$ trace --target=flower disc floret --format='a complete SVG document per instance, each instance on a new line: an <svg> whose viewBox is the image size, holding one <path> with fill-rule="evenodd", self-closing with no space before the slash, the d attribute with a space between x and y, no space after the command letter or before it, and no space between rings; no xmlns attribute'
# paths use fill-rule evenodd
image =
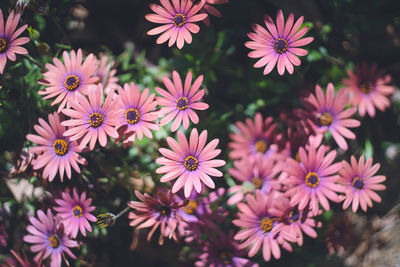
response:
<svg viewBox="0 0 400 267"><path fill-rule="evenodd" d="M53 144L53 148L56 154L60 156L64 156L67 152L68 154L68 143L63 139L56 139Z"/></svg>

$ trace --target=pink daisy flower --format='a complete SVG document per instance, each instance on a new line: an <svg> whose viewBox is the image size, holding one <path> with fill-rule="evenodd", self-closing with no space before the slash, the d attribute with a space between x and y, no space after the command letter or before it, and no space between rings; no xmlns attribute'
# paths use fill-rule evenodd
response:
<svg viewBox="0 0 400 267"><path fill-rule="evenodd" d="M370 117L375 117L375 107L382 111L391 106L388 98L396 89L392 86L388 85L391 81L391 75L384 75L383 70L378 70L376 64L368 65L365 63L360 66L355 66L355 71L347 70L349 78L343 79L344 89L349 92L352 96L350 100L351 104L358 107L358 111L361 117L364 117L367 111Z"/></svg>
<svg viewBox="0 0 400 267"><path fill-rule="evenodd" d="M222 16L220 12L212 5L215 5L224 4L229 2L229 0L206 0L206 2L201 10L209 14L219 18L220 17ZM210 21L209 16L202 21L208 26L210 25Z"/></svg>
<svg viewBox="0 0 400 267"><path fill-rule="evenodd" d="M82 64L82 50L79 48L76 54L75 51L71 51L70 56L65 50L63 54L64 64L58 58L54 58L53 61L54 65L48 63L45 67L49 70L43 74L44 80L37 82L48 87L38 92L41 95L46 95L42 99L56 98L51 104L52 106L59 103L58 114L62 111L66 105L69 109L71 102L75 101L76 96L82 94L86 94L89 85L94 85L98 78L93 76L97 66L95 57L91 53Z"/></svg>
<svg viewBox="0 0 400 267"><path fill-rule="evenodd" d="M335 192L342 192L342 187L337 183L338 175L334 174L343 167L341 163L333 163L336 155L336 151L331 151L325 156L327 148L322 146L317 149L313 147L309 148L308 153L302 146L299 150L299 155L300 163L291 158L287 158L286 171L289 177L283 182L290 187L285 194L291 197L290 204L292 206L298 205L298 210L304 210L309 204L314 216L319 212L318 203L320 203L325 210L330 210L328 199L335 202L339 202L339 197Z"/></svg>
<svg viewBox="0 0 400 267"><path fill-rule="evenodd" d="M69 238L64 231L64 225L60 223L58 218L53 216L53 215L49 208L46 215L42 210L38 210L37 213L39 220L32 216L29 219L32 224L27 226L27 231L30 233L22 238L25 242L33 244L30 249L32 252L39 253L34 257L35 262L39 262L51 255L51 267L57 267L61 266L61 259L65 257L64 253L68 254L72 259L76 259L76 256L71 252L69 248L78 246L77 242Z"/></svg>
<svg viewBox="0 0 400 267"><path fill-rule="evenodd" d="M116 103L115 110L117 117L116 128L121 130L121 135L125 134L129 136L124 142L133 142L136 135L140 141L144 133L148 138L152 138L152 132L149 130L158 130L159 126L154 121L158 118L158 114L156 112L152 112L157 105L157 101L155 101L155 94L149 95L149 90L147 87L141 94L139 86L131 83L118 88L118 92L119 96L115 99Z"/></svg>
<svg viewBox="0 0 400 267"><path fill-rule="evenodd" d="M290 13L285 25L284 15L280 9L277 14L276 22L276 26L270 16L266 15L264 18L265 25L267 26L268 30L257 24L253 24L252 28L256 33L248 33L248 37L253 41L246 42L245 46L254 50L248 54L249 57L254 58L262 58L255 63L254 67L259 68L265 66L264 75L269 74L277 63L278 74L283 75L286 69L291 75L294 70L293 65L298 66L302 63L297 56L304 56L308 54L307 50L298 47L306 45L312 42L314 38L313 37L309 37L301 39L306 33L309 27L308 26L301 28L303 21L303 16L301 17L294 23L294 17L293 13Z"/></svg>
<svg viewBox="0 0 400 267"><path fill-rule="evenodd" d="M118 83L119 79L116 75L117 70L113 69L114 65L114 61L109 59L107 55L105 55L100 57L100 58L97 62L97 68L93 76L97 77L98 81L98 83L102 83L104 88L105 94L107 95L110 91L114 91L118 87Z"/></svg>
<svg viewBox="0 0 400 267"><path fill-rule="evenodd" d="M31 160L34 169L37 170L44 167L43 174L43 178L48 178L51 183L58 171L60 176L61 181L63 181L64 173L65 172L68 178L71 179L71 166L77 173L81 173L78 164L86 164L86 160L79 155L81 151L77 143L64 135L66 128L61 124L59 115L55 111L53 114L49 114L48 117L49 124L41 118L39 118L39 125L35 125L34 129L40 135L28 134L26 139L39 145L30 149L29 152L37 154L37 158Z"/></svg>
<svg viewBox="0 0 400 267"><path fill-rule="evenodd" d="M79 196L76 189L74 187L73 192L73 199L68 193L62 192L62 199L55 199L55 201L59 206L55 207L54 209L62 219L61 221L64 225L66 233L70 235L75 239L79 230L82 234L82 235L86 236L86 230L91 233L92 229L88 221L97 222L96 218L91 213L95 208L94 206L90 206L92 199L90 198L86 199L86 192L84 192Z"/></svg>
<svg viewBox="0 0 400 267"><path fill-rule="evenodd" d="M182 122L185 130L189 127L189 122L191 121L195 124L197 124L199 120L198 115L192 110L203 110L208 109L209 105L203 102L199 102L205 93L205 88L199 90L203 80L203 75L201 75L196 79L192 86L192 74L190 70L187 75L183 87L181 79L177 71L173 71L172 76L173 82L165 76L163 80L168 92L156 86L156 91L163 97L158 97L158 103L162 107L159 113L161 116L165 116L160 122L161 126L165 125L175 118L171 128L172 132L176 131Z"/></svg>
<svg viewBox="0 0 400 267"><path fill-rule="evenodd" d="M62 125L72 127L63 134L70 137L71 140L77 140L83 137L79 146L82 150L89 143L90 150L93 150L98 139L100 144L104 148L107 144L107 136L110 136L114 138L118 138L118 133L114 128L117 121L117 115L113 107L112 102L114 93L112 92L108 94L103 104L103 89L101 84L90 87L88 93L89 101L81 94L76 95L76 101L71 103L72 109L64 109L62 112L72 119L62 122Z"/></svg>
<svg viewBox="0 0 400 267"><path fill-rule="evenodd" d="M372 158L369 158L365 163L364 156L359 157L358 165L354 156L351 157L351 165L345 161L343 161L343 168L339 171L340 177L338 181L340 183L345 187L343 191L346 195L342 197L343 202L343 209L346 209L352 202L352 211L355 213L360 205L364 213L367 209L367 205L372 208L372 203L371 199L377 202L381 202L381 197L374 192L386 189L385 185L380 184L385 181L386 177L382 175L374 175L380 169L380 164L378 163L372 166Z"/></svg>
<svg viewBox="0 0 400 267"><path fill-rule="evenodd" d="M154 4L150 4L150 8L157 14L147 14L145 17L148 21L160 24L164 24L147 32L148 35L157 35L162 33L155 43L161 44L169 40L168 45L170 47L176 42L178 48L181 49L184 45L185 41L190 44L192 41L191 33L199 33L200 27L193 23L195 22L202 21L208 16L204 13L197 14L205 4L206 0L202 0L195 6L191 0L172 0L172 6L170 0L160 0L162 6Z"/></svg>
<svg viewBox="0 0 400 267"><path fill-rule="evenodd" d="M220 154L221 150L216 148L220 140L215 139L206 145L207 134L206 130L202 131L199 137L197 129L194 128L191 132L189 144L184 134L180 131L178 131L178 143L172 137L167 137L168 145L173 149L160 148L159 151L164 157L158 158L155 162L165 166L159 167L155 172L159 174L165 173L160 180L162 182L168 182L177 179L172 188L172 193L176 193L178 191L184 186L184 194L187 199L189 197L193 188L199 193L202 191L202 182L208 187L215 188L215 185L209 175L217 177L221 177L224 175L215 167L220 167L226 164L225 160L213 159Z"/></svg>
<svg viewBox="0 0 400 267"><path fill-rule="evenodd" d="M14 15L14 11L11 12L7 19L7 20L4 26L4 20L2 11L0 8L0 74L2 74L4 70L7 60L7 58L12 61L16 60L16 54L28 54L28 51L24 48L19 45L22 45L28 43L30 39L28 37L24 37L16 38L27 28L27 24L22 26L16 30L18 23L20 19L20 14Z"/></svg>
<svg viewBox="0 0 400 267"><path fill-rule="evenodd" d="M251 156L255 156L260 153L269 158L277 157L279 148L277 144L275 144L276 132L278 125L273 122L273 117L267 117L264 122L261 113L257 113L254 118L254 122L249 118L246 119L245 123L239 122L235 123L238 129L238 133L230 134L230 138L234 141L228 144L228 147L232 149L229 155L230 159L239 159Z"/></svg>
<svg viewBox="0 0 400 267"><path fill-rule="evenodd" d="M316 135L311 136L311 144L316 147L320 145L322 141L325 132L329 131L332 135L335 141L341 149L346 150L349 148L344 137L350 139L354 139L356 138L355 134L348 129L360 126L360 122L357 120L349 118L357 111L355 107L347 109L344 108L349 102L349 95L345 90L341 89L335 97L334 87L332 83L329 83L327 87L326 94L323 93L322 88L318 85L316 85L316 93L309 96L304 101L310 112L308 122Z"/></svg>

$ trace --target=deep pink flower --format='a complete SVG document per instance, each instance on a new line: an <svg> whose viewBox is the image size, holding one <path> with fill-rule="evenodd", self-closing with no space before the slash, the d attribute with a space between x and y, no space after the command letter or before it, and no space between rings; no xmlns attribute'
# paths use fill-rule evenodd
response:
<svg viewBox="0 0 400 267"><path fill-rule="evenodd" d="M388 85L391 81L391 75L384 75L384 71L378 70L376 64L368 65L365 63L360 66L355 66L355 71L347 70L349 78L343 79L344 89L348 91L352 96L350 100L352 105L356 106L361 117L364 117L367 111L370 117L375 117L375 107L382 111L383 111L388 107L390 107L390 101L388 98L396 89L392 86Z"/></svg>
<svg viewBox="0 0 400 267"><path fill-rule="evenodd" d="M59 116L55 111L54 113L48 115L49 124L41 118L39 118L39 125L35 125L34 128L39 135L28 134L27 139L32 142L38 144L38 146L30 148L29 152L37 154L37 158L32 160L33 169L37 170L44 167L43 174L43 178L48 178L51 183L59 170L60 180L63 181L64 173L65 172L68 178L71 179L71 166L76 172L81 173L78 164L86 164L86 160L79 155L81 151L77 143L64 135L66 128L61 124Z"/></svg>
<svg viewBox="0 0 400 267"><path fill-rule="evenodd" d="M69 107L75 100L77 95L86 94L89 85L93 85L99 79L93 76L97 66L95 57L91 53L82 64L82 50L79 48L76 54L75 51L71 51L70 56L65 50L63 54L64 64L58 58L54 58L53 61L54 65L47 63L45 67L49 70L43 74L44 80L37 82L47 87L37 93L41 95L47 95L42 99L56 98L51 105L61 103L58 109L59 114L65 106Z"/></svg>
<svg viewBox="0 0 400 267"><path fill-rule="evenodd" d="M14 11L11 11L4 26L4 20L2 11L0 8L0 74L2 74L4 70L7 60L7 58L12 61L16 60L16 54L28 54L28 51L24 48L19 45L22 45L28 43L30 39L28 37L24 37L16 38L27 28L26 24L22 26L16 30L16 28L20 19L20 14L14 15Z"/></svg>
<svg viewBox="0 0 400 267"><path fill-rule="evenodd" d="M253 67L258 68L265 66L264 75L269 74L277 63L278 74L283 75L286 69L291 75L294 70L293 65L298 66L302 63L297 56L304 56L308 54L307 50L298 47L306 45L312 42L314 38L310 37L299 39L307 33L309 27L307 25L301 29L300 28L303 22L303 16L301 17L294 23L294 17L293 13L290 13L285 25L284 16L281 9L277 12L276 25L268 14L263 18L268 30L257 24L253 24L252 28L256 33L248 33L248 37L253 41L246 42L245 46L254 50L248 54L249 57L254 58L261 58Z"/></svg>
<svg viewBox="0 0 400 267"><path fill-rule="evenodd" d="M229 2L229 0L206 0L206 2L203 7L200 11L203 11L207 13L216 17L220 17L222 16L220 12L212 5L215 5L224 4ZM208 26L210 25L210 21L209 16L202 21Z"/></svg>
<svg viewBox="0 0 400 267"><path fill-rule="evenodd" d="M169 40L168 45L170 47L176 42L178 48L181 49L186 41L189 45L192 41L192 37L190 32L194 33L198 33L201 28L193 22L203 21L208 15L204 13L197 14L204 5L206 0L202 0L195 6L191 0L172 0L172 6L170 0L160 0L162 6L154 4L150 4L150 8L157 14L147 14L145 17L148 21L160 24L164 24L147 32L148 35L157 35L162 33L155 43L161 44Z"/></svg>
<svg viewBox="0 0 400 267"><path fill-rule="evenodd" d="M34 257L35 262L39 262L41 259L45 259L51 255L51 267L61 267L61 259L65 257L64 253L68 254L72 259L76 259L76 256L71 252L69 248L78 246L77 242L69 238L64 231L64 225L60 223L58 218L53 216L53 215L49 208L46 215L42 210L38 210L37 213L39 220L32 216L29 219L31 223L26 229L30 233L22 238L25 242L33 244L30 248L32 252L39 253Z"/></svg>
<svg viewBox="0 0 400 267"><path fill-rule="evenodd" d="M59 205L53 209L56 210L61 218L62 218L60 222L64 224L65 232L75 238L79 230L86 237L86 230L90 232L93 231L88 221L96 222L96 217L89 213L95 209L95 206L90 206L92 199L90 198L86 199L86 192L83 192L79 198L79 196L76 189L74 187L73 192L73 199L68 193L62 192L62 199L55 199L55 202Z"/></svg>
<svg viewBox="0 0 400 267"><path fill-rule="evenodd" d="M162 97L157 97L160 107L161 105L160 116L165 116L160 122L160 126L165 125L175 118L171 128L172 132L176 131L182 122L185 130L189 127L189 122L191 121L195 124L197 124L199 120L198 115L192 110L203 110L208 109L209 105L200 101L205 93L205 89L199 90L203 80L203 76L201 75L194 81L193 85L191 84L192 80L192 74L190 70L187 75L183 86L179 73L173 70L172 79L173 77L173 82L165 76L163 80L168 92L156 86L156 90Z"/></svg>
<svg viewBox="0 0 400 267"><path fill-rule="evenodd" d="M97 62L97 68L94 74L94 76L98 78L97 82L103 84L104 91L106 95L112 91L113 91L118 88L118 83L119 79L116 75L117 70L113 68L114 66L114 61L109 59L107 55L104 55L100 57L100 58Z"/></svg>
<svg viewBox="0 0 400 267"><path fill-rule="evenodd" d="M82 94L76 95L76 101L71 103L72 109L64 109L62 112L72 119L62 122L62 125L72 127L63 134L70 137L71 140L77 140L83 137L79 146L82 150L90 142L90 150L93 150L98 139L100 144L104 148L107 144L107 136L110 136L114 138L118 138L118 133L114 128L117 121L117 115L113 107L112 102L114 93L112 92L108 94L103 104L103 89L101 84L90 87L88 94L89 101Z"/></svg>
<svg viewBox="0 0 400 267"><path fill-rule="evenodd" d="M304 100L305 104L308 108L310 113L310 118L307 120L313 130L316 134L309 139L313 146L318 147L321 143L325 132L329 131L340 148L347 151L348 147L345 137L349 139L354 139L357 137L347 128L351 128L360 126L360 122L357 120L349 118L357 111L355 107L345 109L346 105L349 104L349 95L345 90L341 89L335 97L334 87L332 83L329 83L325 95L320 86L316 84L316 93L311 95Z"/></svg>
<svg viewBox="0 0 400 267"><path fill-rule="evenodd" d="M351 165L345 161L343 161L343 168L339 171L340 177L338 181L345 187L344 190L345 196L341 198L344 200L343 209L346 209L352 202L352 209L355 213L360 205L364 213L367 209L367 205L372 208L372 203L371 199L377 202L381 202L381 197L374 192L386 189L385 185L380 184L385 181L386 177L382 175L374 175L380 169L380 164L378 163L372 166L372 158L370 158L364 163L364 156L360 156L358 163L353 155L351 158Z"/></svg>
<svg viewBox="0 0 400 267"><path fill-rule="evenodd" d="M160 153L164 156L157 159L156 162L164 166L160 167L155 171L158 173L165 173L160 180L162 182L168 182L177 179L172 188L172 193L176 193L178 191L184 186L184 194L187 199L189 197L193 188L199 193L202 191L202 182L208 187L215 188L215 185L210 176L222 177L224 175L215 167L220 167L226 164L224 160L213 159L220 154L221 150L216 148L220 140L215 139L206 145L207 134L206 130L202 131L199 137L196 127L191 131L189 144L184 134L180 131L178 131L178 143L172 137L167 137L167 141L172 150L164 148L159 149Z"/></svg>
<svg viewBox="0 0 400 267"><path fill-rule="evenodd" d="M328 147L321 146L317 149L311 146L307 152L302 146L299 150L299 156L300 162L288 157L285 171L287 172L289 177L283 182L290 187L285 194L291 197L290 204L292 206L298 205L298 210L304 210L309 204L314 216L319 212L318 203L320 203L325 210L330 210L328 199L335 202L339 202L339 197L335 192L342 192L342 187L337 183L338 175L336 175L337 171L341 169L342 165L341 163L333 163L336 155L336 150L331 151L325 156Z"/></svg>

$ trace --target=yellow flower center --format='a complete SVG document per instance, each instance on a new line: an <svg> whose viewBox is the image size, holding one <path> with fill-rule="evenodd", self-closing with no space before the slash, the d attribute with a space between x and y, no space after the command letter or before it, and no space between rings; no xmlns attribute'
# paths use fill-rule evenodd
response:
<svg viewBox="0 0 400 267"><path fill-rule="evenodd" d="M186 22L186 18L184 14L178 13L177 13L172 20L172 24L173 23L175 27L182 27Z"/></svg>
<svg viewBox="0 0 400 267"><path fill-rule="evenodd" d="M7 39L3 38L0 38L0 54L2 54L6 52L9 44L8 43Z"/></svg>
<svg viewBox="0 0 400 267"><path fill-rule="evenodd" d="M187 98L185 97L179 97L179 98L176 102L176 107L180 110L184 110L188 108L189 106L189 102Z"/></svg>
<svg viewBox="0 0 400 267"><path fill-rule="evenodd" d="M89 122L90 124L93 128L97 128L102 125L104 118L105 117L101 114L96 112L94 113L92 113L89 118Z"/></svg>
<svg viewBox="0 0 400 267"><path fill-rule="evenodd" d="M358 177L354 177L352 183L352 187L356 189L356 190L360 190L364 189L365 185L364 180L362 178Z"/></svg>
<svg viewBox="0 0 400 267"><path fill-rule="evenodd" d="M320 179L317 173L315 172L309 172L306 176L305 181L306 185L312 188L316 188L318 185L320 181Z"/></svg>
<svg viewBox="0 0 400 267"><path fill-rule="evenodd" d="M232 259L233 255L231 252L222 252L219 254L219 258L224 265L230 265L232 263Z"/></svg>
<svg viewBox="0 0 400 267"><path fill-rule="evenodd" d="M53 148L54 150L57 155L61 156L65 155L68 151L68 144L65 140L61 139L56 139L53 143Z"/></svg>
<svg viewBox="0 0 400 267"><path fill-rule="evenodd" d="M187 214L192 215L194 214L198 206L197 202L194 200L189 200L188 204L184 207L184 210Z"/></svg>
<svg viewBox="0 0 400 267"><path fill-rule="evenodd" d="M365 94L367 94L371 93L373 89L373 85L371 83L367 82L365 83L361 83L359 86L360 91Z"/></svg>
<svg viewBox="0 0 400 267"><path fill-rule="evenodd" d="M274 45L274 49L277 53L281 54L285 53L288 49L288 44L286 40L281 38L280 38L276 40L275 39Z"/></svg>
<svg viewBox="0 0 400 267"><path fill-rule="evenodd" d="M68 75L64 82L65 87L70 91L74 91L75 90L79 87L80 83L80 81L78 77L74 75Z"/></svg>
<svg viewBox="0 0 400 267"><path fill-rule="evenodd" d="M192 156L188 156L184 161L184 165L187 170L192 171L196 170L198 167L198 160L194 157Z"/></svg>
<svg viewBox="0 0 400 267"><path fill-rule="evenodd" d="M138 110L136 109L131 108L126 111L125 116L127 123L134 125L135 124L139 121L140 117L140 114Z"/></svg>
<svg viewBox="0 0 400 267"><path fill-rule="evenodd" d="M323 126L330 126L332 124L333 120L333 118L331 114L327 112L325 112L325 113L319 116L320 124Z"/></svg>
<svg viewBox="0 0 400 267"><path fill-rule="evenodd" d="M251 181L255 187L256 188L258 189L261 188L262 184L263 186L263 180L260 178L255 178L257 177L253 178L252 179Z"/></svg>
<svg viewBox="0 0 400 267"><path fill-rule="evenodd" d="M79 218L83 216L83 211L81 207L77 205L73 207L72 212L72 213L74 217Z"/></svg>
<svg viewBox="0 0 400 267"><path fill-rule="evenodd" d="M60 246L61 242L58 236L54 234L52 235L50 235L48 239L48 241L51 247L54 248L58 248Z"/></svg>
<svg viewBox="0 0 400 267"><path fill-rule="evenodd" d="M261 220L260 225L260 227L263 232L266 233L270 232L273 226L273 222L269 217L265 217Z"/></svg>
<svg viewBox="0 0 400 267"><path fill-rule="evenodd" d="M301 215L296 208L295 210L294 210L290 212L288 217L290 222L293 223L298 222L300 220L301 216Z"/></svg>
<svg viewBox="0 0 400 267"><path fill-rule="evenodd" d="M261 152L259 153L264 153L266 152L268 148L268 144L263 140L259 140L255 143L255 147L256 151Z"/></svg>

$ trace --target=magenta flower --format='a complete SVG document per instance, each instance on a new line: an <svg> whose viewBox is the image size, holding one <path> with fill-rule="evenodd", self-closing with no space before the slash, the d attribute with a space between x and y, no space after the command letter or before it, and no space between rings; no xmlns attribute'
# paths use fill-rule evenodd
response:
<svg viewBox="0 0 400 267"><path fill-rule="evenodd" d="M95 209L95 207L90 205L93 199L86 199L86 192L83 192L79 198L79 196L76 189L74 187L73 192L73 199L68 193L62 192L62 199L56 199L55 201L59 206L54 208L58 213L58 215L62 218L61 222L63 223L65 228L65 232L75 239L79 230L86 237L86 230L90 232L93 231L88 221L97 222L96 217L89 213Z"/></svg>
<svg viewBox="0 0 400 267"><path fill-rule="evenodd" d="M291 197L290 204L292 206L298 205L298 210L304 210L309 205L314 215L318 214L318 203L320 203L325 210L330 210L328 199L335 202L339 202L339 197L335 192L342 192L342 187L337 183L338 175L334 174L343 167L341 163L333 163L336 155L336 150L331 151L325 156L328 147L322 146L317 149L313 147L309 148L308 153L302 146L299 150L299 156L300 162L288 157L285 171L287 172L289 177L283 182L290 187L285 194Z"/></svg>
<svg viewBox="0 0 400 267"><path fill-rule="evenodd" d="M281 9L277 12L276 26L270 16L266 15L264 18L265 25L267 26L268 30L257 24L253 24L252 28L256 33L248 33L248 37L253 41L246 42L245 46L254 50L248 54L249 57L254 58L262 58L255 63L254 67L259 68L265 66L264 75L269 74L277 63L278 74L283 75L286 69L291 75L294 70L293 65L298 66L302 63L297 56L304 56L308 54L307 50L298 47L306 45L312 42L314 38L313 37L309 37L301 39L306 33L310 27L306 26L301 29L300 28L303 22L303 16L301 17L294 23L294 16L291 12L285 25L284 16Z"/></svg>
<svg viewBox="0 0 400 267"><path fill-rule="evenodd" d="M51 183L58 171L60 176L61 181L63 181L64 173L65 172L68 178L71 179L71 166L77 173L81 173L78 164L86 164L86 160L79 155L81 151L77 143L64 135L66 128L61 124L59 115L55 112L48 115L49 124L41 118L39 118L39 125L35 125L34 128L39 135L28 134L27 139L32 142L38 144L38 146L30 148L29 152L37 154L37 158L32 160L33 169L37 170L44 167L43 174L43 178L48 178Z"/></svg>
<svg viewBox="0 0 400 267"><path fill-rule="evenodd" d="M379 184L386 180L386 177L382 175L374 175L380 169L380 164L378 163L372 166L372 158L370 158L364 163L364 155L359 158L358 165L354 155L351 158L351 165L345 161L343 161L343 168L339 171L340 177L338 181L345 187L343 191L346 195L341 199L344 200L343 209L346 209L352 202L352 211L355 213L360 205L364 213L367 209L367 205L372 208L372 203L371 199L377 202L381 202L381 197L374 192L386 189L385 185Z"/></svg>
<svg viewBox="0 0 400 267"><path fill-rule="evenodd" d="M344 108L349 102L349 95L345 90L341 89L335 96L333 83L328 83L326 94L323 93L322 88L318 85L316 85L316 93L311 95L304 100L305 104L308 108L310 113L310 118L307 120L313 130L316 134L310 138L312 145L316 147L320 145L322 141L324 133L328 131L331 133L335 141L341 149L346 150L349 148L344 137L350 139L354 139L357 137L347 128L351 128L360 126L360 122L354 119L349 119L356 111L355 107L347 109Z"/></svg>
<svg viewBox="0 0 400 267"><path fill-rule="evenodd" d="M7 20L4 26L4 20L2 11L0 8L0 74L2 74L4 70L7 60L7 58L12 61L16 60L16 54L28 54L28 51L24 48L19 45L22 45L28 43L30 39L28 37L24 37L16 38L27 28L27 24L22 26L16 30L16 28L20 19L20 14L14 15L14 11L11 12L7 19Z"/></svg>
<svg viewBox="0 0 400 267"><path fill-rule="evenodd" d="M184 186L184 194L187 199L189 197L193 188L199 193L202 191L202 182L208 187L215 188L215 185L210 176L221 177L224 175L215 167L220 167L226 164L225 160L213 159L220 154L221 150L216 148L220 140L215 139L206 145L207 134L206 130L202 131L199 136L196 127L191 131L189 144L184 134L180 131L178 131L178 143L172 137L167 137L167 141L172 150L164 148L159 149L160 152L164 157L157 158L156 162L164 166L158 168L156 171L159 174L165 173L160 180L162 182L168 182L177 179L172 188L172 193L176 193L178 191Z"/></svg>
<svg viewBox="0 0 400 267"><path fill-rule="evenodd" d="M93 85L99 79L93 76L97 66L95 57L91 53L82 64L82 50L79 48L76 54L75 51L71 51L70 56L65 50L63 54L64 64L58 58L54 58L53 61L54 65L48 63L45 67L49 70L43 74L44 80L37 82L48 87L38 92L41 95L47 95L42 99L56 98L51 105L61 103L58 109L59 114L67 104L68 109L72 103L76 100L76 96L82 94L86 94L89 85Z"/></svg>
<svg viewBox="0 0 400 267"><path fill-rule="evenodd" d="M175 232L178 226L184 224L184 219L179 215L178 210L186 204L182 201L176 201L175 196L170 190L167 192L159 191L155 198L152 197L146 193L143 195L136 190L135 193L140 201L130 201L127 205L135 210L129 213L129 219L132 219L129 225L138 229L152 227L147 237L148 242L156 230L160 225L161 234L159 240L160 245L162 244L165 236L171 237L177 240L176 234Z"/></svg>
<svg viewBox="0 0 400 267"><path fill-rule="evenodd" d="M267 117L264 122L261 113L257 113L254 118L254 122L248 118L246 119L245 124L241 122L237 122L236 125L239 131L236 133L230 134L230 138L234 141L228 144L228 147L232 149L229 155L230 159L241 159L250 156L255 156L258 154L262 154L266 157L271 158L275 158L278 154L279 149L277 144L275 144L276 132L278 125L273 122L273 117Z"/></svg>
<svg viewBox="0 0 400 267"><path fill-rule="evenodd" d="M183 123L184 129L188 129L190 120L195 124L197 124L199 120L197 114L192 110L203 110L208 109L209 105L203 102L199 102L205 93L205 89L199 90L203 80L203 76L201 75L194 81L193 85L191 84L192 80L192 74L190 70L187 75L183 86L179 73L173 70L173 82L165 76L163 80L168 92L156 86L156 91L163 97L158 97L158 102L161 107L160 116L165 116L160 122L161 126L165 125L175 118L171 128L172 133L177 130L181 123Z"/></svg>
<svg viewBox="0 0 400 267"><path fill-rule="evenodd" d="M113 91L118 88L118 83L119 79L116 75L117 70L113 68L114 66L114 62L113 60L109 60L108 56L105 55L100 57L100 58L97 62L97 68L94 74L94 76L98 78L97 83L102 83L104 88L104 91L106 95L112 91Z"/></svg>
<svg viewBox="0 0 400 267"><path fill-rule="evenodd" d="M76 259L76 256L71 252L69 248L78 246L77 242L69 238L64 231L64 225L60 224L58 218L53 216L53 215L49 208L46 215L42 210L38 210L37 213L39 220L32 216L29 219L32 224L27 226L27 230L29 234L24 236L23 240L28 243L35 244L30 247L32 252L39 253L34 257L35 262L38 262L50 256L51 256L51 267L57 267L61 266L61 259L65 257L64 253L68 254L72 259Z"/></svg>
<svg viewBox="0 0 400 267"><path fill-rule="evenodd" d="M388 107L390 107L390 101L388 98L396 89L392 86L388 85L391 81L391 75L384 75L383 70L378 70L376 64L369 66L365 63L360 66L356 66L355 71L347 70L349 78L343 79L344 89L349 92L352 96L350 100L352 105L356 106L361 117L364 117L367 111L370 117L375 117L375 107L382 111L383 111Z"/></svg>
<svg viewBox="0 0 400 267"><path fill-rule="evenodd" d="M158 114L156 112L152 112L157 105L157 101L154 100L155 94L149 95L149 90L147 87L141 94L139 85L132 84L125 84L124 88L120 87L118 89L119 96L115 99L116 103L115 110L117 117L116 128L121 130L123 136L125 134L130 137L127 137L124 142L133 142L136 135L140 141L144 133L148 138L152 138L152 134L150 130L158 130L159 126L154 121L158 118Z"/></svg>
<svg viewBox="0 0 400 267"><path fill-rule="evenodd" d="M164 24L147 32L148 35L157 35L162 33L155 43L161 44L169 40L168 45L170 48L176 42L178 48L181 49L184 45L185 41L190 44L192 41L191 33L199 33L200 27L193 23L204 20L208 15L204 13L196 14L201 10L204 5L206 0L201 0L197 5L193 5L193 1L189 0L172 0L172 6L170 0L160 0L162 6L154 4L150 4L150 8L157 14L147 14L145 17L148 21L160 24Z"/></svg>
<svg viewBox="0 0 400 267"><path fill-rule="evenodd" d="M88 93L89 101L82 94L76 95L76 101L71 103L72 109L64 109L62 112L72 119L62 122L62 125L72 127L63 134L70 137L71 140L77 140L83 137L79 146L82 150L90 142L90 150L93 150L98 139L100 144L104 148L107 144L107 136L110 136L114 138L118 138L118 133L114 128L117 121L117 115L113 107L112 102L114 93L112 92L108 94L103 104L103 89L101 84L90 87Z"/></svg>

